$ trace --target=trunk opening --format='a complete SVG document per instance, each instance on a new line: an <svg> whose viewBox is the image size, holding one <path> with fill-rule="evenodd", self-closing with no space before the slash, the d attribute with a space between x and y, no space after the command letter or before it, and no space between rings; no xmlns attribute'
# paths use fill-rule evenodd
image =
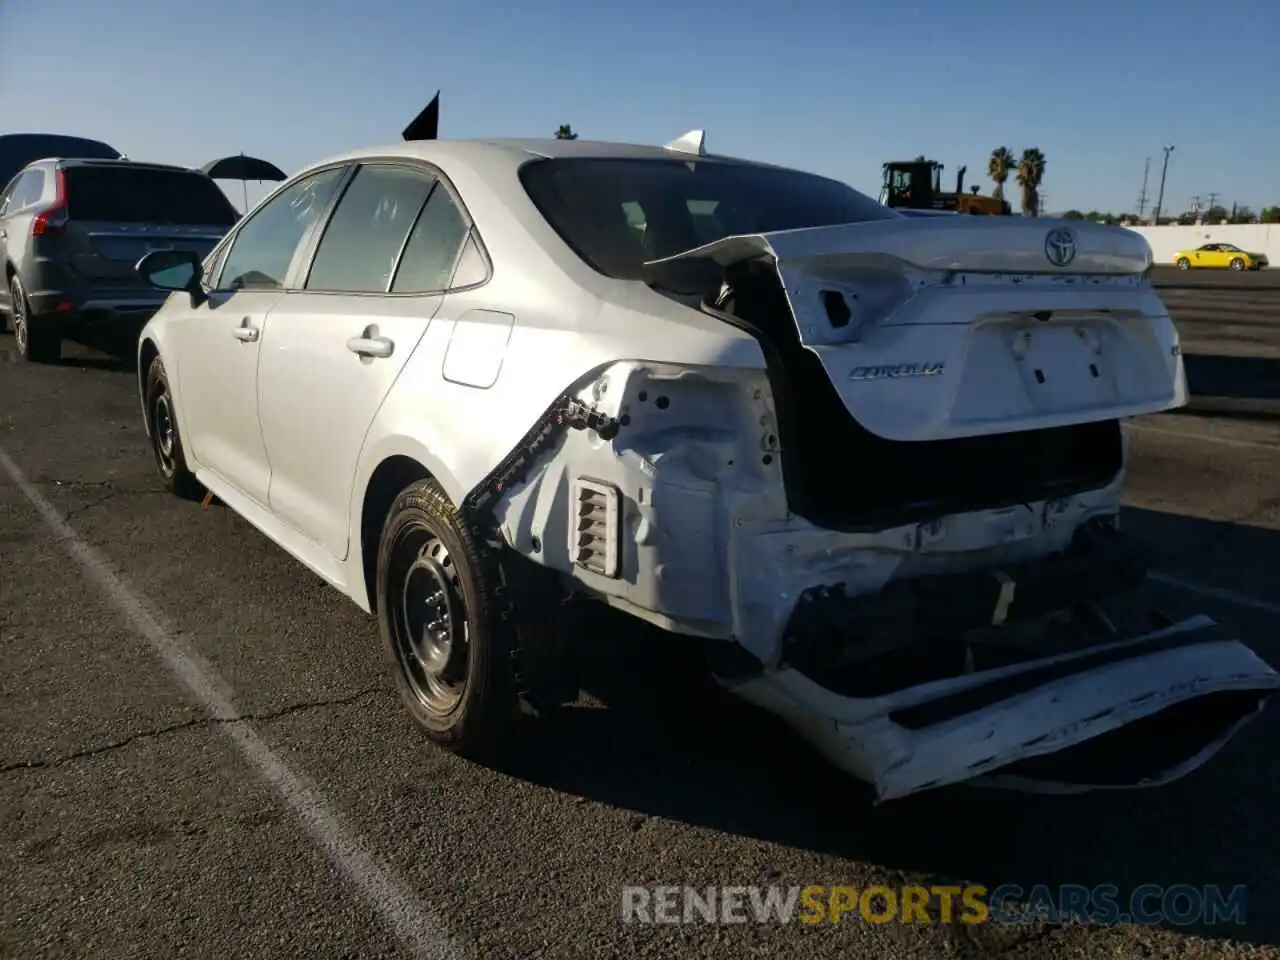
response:
<svg viewBox="0 0 1280 960"><path fill-rule="evenodd" d="M944 515L1062 497L1108 485L1123 466L1123 449L1119 422L1111 420L1001 434L922 442L889 441L866 430L847 410L818 357L801 343L784 291L772 263L748 260L723 269L724 291L705 310L755 335L766 355L777 409L784 482L791 511L820 527L845 530L870 529L930 519ZM828 308L832 325L840 326L839 304Z"/></svg>

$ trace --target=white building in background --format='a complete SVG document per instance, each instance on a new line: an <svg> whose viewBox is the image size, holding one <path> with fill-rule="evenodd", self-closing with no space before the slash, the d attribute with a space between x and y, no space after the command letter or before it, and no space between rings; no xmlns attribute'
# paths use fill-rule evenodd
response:
<svg viewBox="0 0 1280 960"><path fill-rule="evenodd" d="M1231 243L1247 251L1264 253L1271 264L1280 264L1280 224L1231 224L1211 225L1197 224L1185 226L1178 225L1162 226L1129 226L1128 228L1146 238L1152 249L1155 262L1162 264L1171 264L1176 251L1195 248L1206 243Z"/></svg>

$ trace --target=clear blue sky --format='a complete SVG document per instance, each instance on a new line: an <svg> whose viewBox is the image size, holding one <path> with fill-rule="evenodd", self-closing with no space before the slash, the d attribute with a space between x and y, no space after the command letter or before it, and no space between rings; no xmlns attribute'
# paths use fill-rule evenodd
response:
<svg viewBox="0 0 1280 960"><path fill-rule="evenodd" d="M704 127L711 150L797 166L833 176L875 194L881 161L926 154L947 164L946 180L963 164L985 185L986 158L993 146L1040 147L1047 155L1047 209L1134 209L1146 157L1152 157L1151 198L1158 188L1162 144L1173 143L1165 209L1184 209L1193 193L1258 207L1280 202L1280 2L1232 4L1184 0L988 0L969 4L932 0L864 4L834 0L651 0L647 3L364 0L210 0L0 0L0 131L74 132L107 140L132 157L198 165L217 156L244 151L268 158L288 171L333 152L398 139L400 130L438 88L442 90L442 137L548 135L567 122L585 138L661 143L693 127Z"/></svg>

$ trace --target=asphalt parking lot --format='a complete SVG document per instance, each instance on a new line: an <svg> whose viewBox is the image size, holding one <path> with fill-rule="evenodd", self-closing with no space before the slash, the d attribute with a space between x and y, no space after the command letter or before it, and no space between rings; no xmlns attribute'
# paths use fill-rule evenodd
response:
<svg viewBox="0 0 1280 960"><path fill-rule="evenodd" d="M439 956L522 957L1280 957L1280 900L1271 884L1279 867L1280 705L1275 705L1200 773L1157 791L1051 799L951 788L875 809L769 721L743 708L709 708L641 649L596 650L585 667L585 695L512 769L488 770L427 748L402 711L377 656L375 623L225 508L183 503L160 492L145 445L132 370L92 351L70 348L62 365L38 369L14 361L11 337L0 335L0 834L0 955L15 957L400 957L425 944ZM1158 277L1182 333L1194 402L1129 429L1134 455L1125 523L1149 544L1160 572L1150 598L1173 614L1207 612L1280 666L1280 275L1167 274ZM950 924L629 925L621 922L620 889L629 885L889 884L953 881L1023 884L1249 886L1244 925L1086 928ZM190 669L180 683L157 652Z"/></svg>

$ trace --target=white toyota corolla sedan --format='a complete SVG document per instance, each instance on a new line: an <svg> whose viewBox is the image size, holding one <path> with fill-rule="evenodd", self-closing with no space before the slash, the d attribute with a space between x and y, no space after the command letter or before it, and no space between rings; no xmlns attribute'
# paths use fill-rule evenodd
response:
<svg viewBox="0 0 1280 960"><path fill-rule="evenodd" d="M557 609L569 589L701 645L719 683L778 715L883 800L975 778L1040 791L1166 783L1202 763L1272 696L1278 674L1210 620L1133 619L1123 601L1145 576L1141 555L1118 528L1127 452L1120 420L1186 403L1177 331L1147 277L1152 255L1143 237L1121 228L1023 218L902 217L841 183L804 172L707 154L699 131L660 147L552 140L402 142L334 157L299 172L243 218L203 262L179 251L153 252L137 268L170 296L139 338L140 387L146 427L161 477L179 495L217 497L378 620L387 658L409 712L433 742L476 756L508 743L513 723L556 700Z"/></svg>

